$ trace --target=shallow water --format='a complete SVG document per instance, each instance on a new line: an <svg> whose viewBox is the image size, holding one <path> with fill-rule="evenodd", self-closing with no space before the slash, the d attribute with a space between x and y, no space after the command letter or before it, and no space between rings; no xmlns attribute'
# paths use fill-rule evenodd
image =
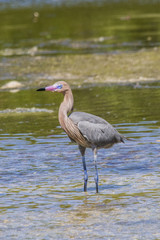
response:
<svg viewBox="0 0 160 240"><path fill-rule="evenodd" d="M6 1L0 0L0 19L1 23L0 28L0 56L43 55L80 54L93 53L117 53L120 51L134 51L143 48L159 47L160 38L160 31L159 27L160 21L160 0L153 1L129 0L131 1L121 0L116 1L106 0L98 1L90 0L68 1L50 0L46 1L42 0L34 1L33 0L25 1L18 0L14 1Z"/></svg>
<svg viewBox="0 0 160 240"><path fill-rule="evenodd" d="M159 193L160 179L160 120L160 115L158 103L160 102L160 90L159 85L133 86L107 86L82 88L73 90L75 98L75 110L85 111L96 114L106 119L116 127L125 136L130 137L135 141L128 141L124 144L118 144L107 150L101 149L98 153L99 183L100 194L95 194L94 171L93 159L91 150L87 150L86 155L89 179L87 193L83 193L83 174L81 158L76 145L72 144L59 126L57 118L58 105L62 99L61 95L44 92L36 92L32 89L13 93L5 91L0 94L1 107L0 112L1 123L0 130L0 207L0 239L7 239L160 239L159 223L160 219L160 197Z"/></svg>

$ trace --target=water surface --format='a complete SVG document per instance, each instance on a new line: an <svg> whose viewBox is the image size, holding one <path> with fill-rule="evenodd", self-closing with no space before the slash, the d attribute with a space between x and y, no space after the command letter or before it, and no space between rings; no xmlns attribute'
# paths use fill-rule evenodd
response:
<svg viewBox="0 0 160 240"><path fill-rule="evenodd" d="M41 0L39 1L10 1L5 2L1 0L0 3L1 8L0 13L0 19L1 23L0 28L0 55L4 56L21 55L29 54L30 55L46 55L100 53L117 53L120 51L135 51L144 48L158 47L160 40L160 15L159 11L160 7L160 1L142 1L138 0L122 1L46 1Z"/></svg>
<svg viewBox="0 0 160 240"><path fill-rule="evenodd" d="M106 119L116 127L125 136L130 137L135 141L128 141L124 144L118 144L107 150L101 149L98 153L99 183L100 193L95 195L94 170L92 151L88 149L86 155L89 179L87 193L83 193L83 174L81 158L76 145L70 143L69 139L59 126L57 118L58 105L62 99L62 95L45 92L35 92L35 90L23 90L17 93L1 92L0 99L1 103L0 116L1 120L0 131L0 188L0 229L1 239L160 239L159 227L160 197L159 193L160 179L160 137L160 112L157 104L160 100L160 90L159 85L154 85L134 86L97 86L72 90L75 97L75 110L85 111L96 114Z"/></svg>

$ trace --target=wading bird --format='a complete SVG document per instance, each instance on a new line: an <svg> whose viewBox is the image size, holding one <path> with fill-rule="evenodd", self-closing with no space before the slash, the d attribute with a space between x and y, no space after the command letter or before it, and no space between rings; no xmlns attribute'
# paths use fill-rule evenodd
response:
<svg viewBox="0 0 160 240"><path fill-rule="evenodd" d="M123 136L110 124L105 120L100 117L88 113L82 112L73 112L73 107L74 101L72 91L70 87L67 83L63 81L59 81L52 85L47 87L38 89L37 91L45 91L58 92L63 94L64 96L63 102L60 104L58 118L59 116L59 121L62 128L67 134L71 140L77 143L82 156L82 160L84 172L84 191L87 192L87 185L88 177L86 164L85 159L85 152L86 148L91 148L94 154L95 176L96 191L98 194L98 180L97 157L97 149L102 148L110 148L113 144L123 142L126 138ZM68 116L69 112L71 114Z"/></svg>

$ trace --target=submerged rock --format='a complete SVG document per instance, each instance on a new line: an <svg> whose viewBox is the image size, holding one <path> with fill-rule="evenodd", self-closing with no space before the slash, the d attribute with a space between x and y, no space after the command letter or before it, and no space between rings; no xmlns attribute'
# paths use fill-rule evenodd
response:
<svg viewBox="0 0 160 240"><path fill-rule="evenodd" d="M23 84L17 81L11 81L7 83L2 86L1 89L18 89L24 86L23 85Z"/></svg>
<svg viewBox="0 0 160 240"><path fill-rule="evenodd" d="M53 110L44 109L32 107L33 108L23 108L9 109L0 110L0 114L3 113L34 113L41 112L39 113L44 112L49 113L53 113Z"/></svg>

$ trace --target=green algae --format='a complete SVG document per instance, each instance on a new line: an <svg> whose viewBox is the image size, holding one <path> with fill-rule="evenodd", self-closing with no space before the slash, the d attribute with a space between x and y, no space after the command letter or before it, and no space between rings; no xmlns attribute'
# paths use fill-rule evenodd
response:
<svg viewBox="0 0 160 240"><path fill-rule="evenodd" d="M74 55L48 56L28 56L14 57L6 59L4 63L2 61L1 65L3 66L2 74L3 76L8 75L8 79L0 82L2 87L9 79L15 79L21 82L25 87L34 87L42 85L50 84L56 81L65 80L71 84L77 86L82 85L104 83L128 83L137 82L156 81L160 80L160 70L159 66L160 62L160 48L154 48L149 50L143 50L131 53L107 54L100 55L98 54Z"/></svg>

